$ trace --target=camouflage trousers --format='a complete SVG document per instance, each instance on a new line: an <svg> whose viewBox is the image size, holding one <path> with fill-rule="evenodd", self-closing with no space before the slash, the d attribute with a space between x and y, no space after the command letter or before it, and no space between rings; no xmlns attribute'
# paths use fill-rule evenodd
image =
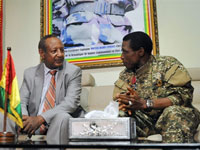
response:
<svg viewBox="0 0 200 150"><path fill-rule="evenodd" d="M156 119L149 115L143 111L135 111L133 115L132 116L135 120L136 118L136 123L137 135L146 137L153 134L161 134L162 136L163 143L189 143L194 142L194 135L198 126L200 122L200 116L197 110L193 108L191 108L180 106L173 105L164 109L160 116Z"/></svg>

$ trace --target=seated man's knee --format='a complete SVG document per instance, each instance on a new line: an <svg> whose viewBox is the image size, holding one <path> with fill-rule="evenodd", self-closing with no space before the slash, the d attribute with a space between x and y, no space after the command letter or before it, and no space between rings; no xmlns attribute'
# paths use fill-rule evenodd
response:
<svg viewBox="0 0 200 150"><path fill-rule="evenodd" d="M170 106L164 109L163 114L162 112L163 117L166 117L166 119L170 119L170 120L175 118L176 117L180 116L181 114L182 116L181 107L179 106L173 105L171 106Z"/></svg>
<svg viewBox="0 0 200 150"><path fill-rule="evenodd" d="M156 124L156 128L159 130L162 135L163 139L163 142L174 142L178 143L187 142L192 142L193 140L193 131L190 129L195 127L194 126L192 116L187 115L192 111L188 109L184 109L184 107L173 105L175 106L172 106L165 108L163 112L159 118Z"/></svg>
<svg viewBox="0 0 200 150"><path fill-rule="evenodd" d="M172 105L174 106L170 106L166 108L165 108L163 112L158 120L163 120L167 122L172 122L177 123L182 122L180 123L186 122L195 121L195 115L192 110L192 108L185 108L187 107Z"/></svg>
<svg viewBox="0 0 200 150"><path fill-rule="evenodd" d="M51 122L59 123L60 121L60 123L64 122L68 122L69 118L71 118L71 114L70 116L68 113L60 113L56 114L53 118Z"/></svg>
<svg viewBox="0 0 200 150"><path fill-rule="evenodd" d="M164 129L181 127L183 123L184 120L188 120L187 119L185 114L184 116L183 109L181 106L177 106L173 105L174 106L170 106L164 109L163 113L162 113L157 121L156 126L158 129L162 129L162 130Z"/></svg>
<svg viewBox="0 0 200 150"><path fill-rule="evenodd" d="M177 116L181 115L178 113L181 113L177 110L179 109L178 107L180 106L170 106L166 108L165 108L157 121L156 126L157 130L161 131L168 130L170 128L175 128L177 125L180 119L181 118Z"/></svg>

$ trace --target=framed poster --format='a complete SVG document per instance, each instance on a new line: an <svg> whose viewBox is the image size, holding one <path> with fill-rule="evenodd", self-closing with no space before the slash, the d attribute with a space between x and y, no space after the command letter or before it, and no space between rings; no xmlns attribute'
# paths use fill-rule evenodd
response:
<svg viewBox="0 0 200 150"><path fill-rule="evenodd" d="M153 43L153 54L155 55L159 53L158 40L157 19L156 6L156 2L153 0L41 0L41 37L48 34L56 34L60 38L64 45L65 49L65 59L69 62L77 65L83 68L91 68L104 67L119 66L123 64L120 58L121 54L121 48L122 38L127 34L131 32L138 31L143 31L147 33L152 39Z"/></svg>

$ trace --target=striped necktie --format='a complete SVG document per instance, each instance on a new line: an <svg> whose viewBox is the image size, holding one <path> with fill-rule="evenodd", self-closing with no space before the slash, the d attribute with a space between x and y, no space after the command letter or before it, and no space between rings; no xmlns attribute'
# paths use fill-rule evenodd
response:
<svg viewBox="0 0 200 150"><path fill-rule="evenodd" d="M43 108L43 111L41 112L46 112L47 110L52 109L55 105L56 92L56 88L55 75L57 71L55 70L51 70L50 73L52 75L50 83L48 89L46 93L45 100ZM42 124L40 128L40 132L41 134L45 134L47 130L44 124Z"/></svg>

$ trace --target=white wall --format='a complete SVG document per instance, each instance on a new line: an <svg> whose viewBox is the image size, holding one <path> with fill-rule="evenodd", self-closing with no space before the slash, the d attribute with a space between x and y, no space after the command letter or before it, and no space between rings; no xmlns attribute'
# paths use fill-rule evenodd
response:
<svg viewBox="0 0 200 150"><path fill-rule="evenodd" d="M40 0L4 0L5 6L5 47L10 46L11 46L12 50L11 52L14 60L16 72L18 80L19 86L20 87L23 77L23 75L24 69L37 64L39 63L38 44L38 42L40 38Z"/></svg>
<svg viewBox="0 0 200 150"><path fill-rule="evenodd" d="M199 59L200 53L200 16L199 14L200 0L157 0L157 9L159 36L160 54L163 55L170 55L174 56L180 60L185 66L186 67L200 67Z"/></svg>
<svg viewBox="0 0 200 150"><path fill-rule="evenodd" d="M199 44L200 40L200 18L199 14L200 0L156 0L157 5L158 25L159 38L160 52L161 55L169 55L173 56L177 58L187 67L200 67L200 64L198 60L200 55L200 48ZM22 81L24 69L28 67L39 63L39 57L37 49L38 42L40 38L40 0L4 0L5 4L6 14L6 21L5 42L5 46L12 46L12 54L15 64L19 86L20 86ZM118 77L119 72L124 68L122 67L116 67L112 68L93 69L83 70L85 72L91 72L96 80L96 85L108 85L113 84Z"/></svg>

